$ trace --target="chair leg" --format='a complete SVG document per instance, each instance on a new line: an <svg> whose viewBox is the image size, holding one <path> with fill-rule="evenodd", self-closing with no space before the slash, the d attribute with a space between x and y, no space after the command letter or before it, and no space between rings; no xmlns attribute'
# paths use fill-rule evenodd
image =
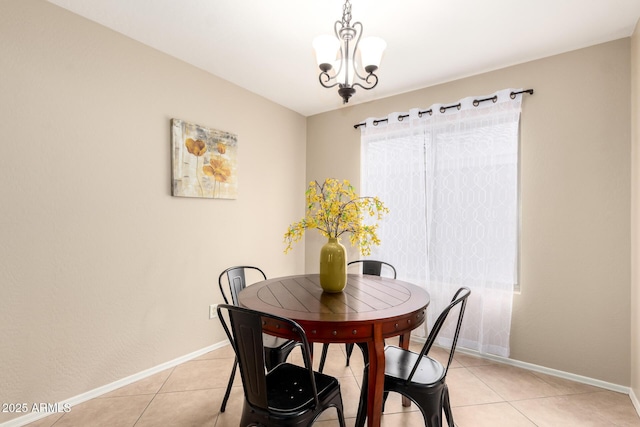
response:
<svg viewBox="0 0 640 427"><path fill-rule="evenodd" d="M361 388L360 402L358 408L356 419L354 427L364 427L365 425L367 414L367 399L368 377L368 366L365 366L363 376Z"/></svg>
<svg viewBox="0 0 640 427"><path fill-rule="evenodd" d="M344 411L343 407L340 407L336 406L337 414L340 427L346 427L346 424L344 415Z"/></svg>
<svg viewBox="0 0 640 427"><path fill-rule="evenodd" d="M365 425L367 414L367 402L368 380L369 365L368 352L368 348L366 343L359 343L357 344L361 349L363 354L364 364L364 368L362 380L360 402L358 408L356 419L354 427L364 427Z"/></svg>
<svg viewBox="0 0 640 427"><path fill-rule="evenodd" d="M448 388L445 383L445 385L443 395L443 408L447 421L448 426L451 427L455 427L453 416L450 404Z"/></svg>
<svg viewBox="0 0 640 427"><path fill-rule="evenodd" d="M388 391L384 391L383 394L383 399L382 412L384 412L386 404L387 398L388 400L389 393Z"/></svg>
<svg viewBox="0 0 640 427"><path fill-rule="evenodd" d="M234 382L235 374L237 369L238 363L236 358L231 372L229 380L222 403L220 411L221 413L225 412L227 402L229 398L233 382Z"/></svg>
<svg viewBox="0 0 640 427"><path fill-rule="evenodd" d="M352 343L347 343L346 345L345 343L346 357L346 366L349 366L351 354L352 354L354 348L354 344Z"/></svg>
<svg viewBox="0 0 640 427"><path fill-rule="evenodd" d="M319 367L319 372L322 373L326 360L329 344L325 343L326 344L323 344L322 352Z"/></svg>

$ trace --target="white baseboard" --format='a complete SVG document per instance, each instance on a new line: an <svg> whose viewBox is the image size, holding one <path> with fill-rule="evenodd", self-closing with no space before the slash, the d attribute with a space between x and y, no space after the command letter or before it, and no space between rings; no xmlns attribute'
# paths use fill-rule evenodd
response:
<svg viewBox="0 0 640 427"><path fill-rule="evenodd" d="M456 348L456 352L482 357L507 365L509 365L535 372L538 372L556 377L565 379L602 388L620 393L629 394L631 389L627 387L605 381L597 380L597 379L549 368L531 363L524 362L506 357L496 356L489 354L481 354L475 351L462 348Z"/></svg>
<svg viewBox="0 0 640 427"><path fill-rule="evenodd" d="M571 373L516 360L499 356L481 353L475 351L462 348L456 348L456 353L461 353L480 357L508 365L561 378L609 390L626 394L630 394L630 388L625 386L620 385L600 380Z"/></svg>
<svg viewBox="0 0 640 427"><path fill-rule="evenodd" d="M637 413L640 415L640 403L638 400L638 398L635 393L633 389L634 388L630 388L630 392L629 395L633 405Z"/></svg>
<svg viewBox="0 0 640 427"><path fill-rule="evenodd" d="M468 349L461 347L456 347L456 352L487 359L500 363L524 369L549 375L601 388L629 395L631 396L631 389L628 387L596 379L558 370L537 365L508 358L479 352L474 350ZM421 337L413 337L412 335L411 340L423 343L427 340ZM640 404L633 403L640 416Z"/></svg>
<svg viewBox="0 0 640 427"><path fill-rule="evenodd" d="M201 356L209 352L225 346L230 343L226 340L188 354L116 381L89 391L58 403L58 407L72 407L122 387L133 383L160 372ZM20 427L51 415L53 413L45 412L40 412L36 413L32 413L1 423L0 427Z"/></svg>

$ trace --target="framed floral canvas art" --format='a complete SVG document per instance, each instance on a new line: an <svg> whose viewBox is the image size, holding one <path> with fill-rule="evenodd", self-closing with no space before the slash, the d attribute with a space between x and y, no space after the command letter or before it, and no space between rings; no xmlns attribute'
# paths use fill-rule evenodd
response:
<svg viewBox="0 0 640 427"><path fill-rule="evenodd" d="M178 119L172 119L171 123L172 133L172 196L184 197L237 199L237 136L231 133L205 127Z"/></svg>

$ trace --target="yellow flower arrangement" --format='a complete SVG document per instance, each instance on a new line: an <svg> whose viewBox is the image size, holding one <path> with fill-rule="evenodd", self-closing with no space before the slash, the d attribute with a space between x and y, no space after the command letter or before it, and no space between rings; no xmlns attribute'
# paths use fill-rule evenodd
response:
<svg viewBox="0 0 640 427"><path fill-rule="evenodd" d="M390 210L376 197L359 197L348 180L340 181L329 177L322 185L316 180L311 182L306 192L307 207L305 216L301 221L291 224L283 239L286 244L285 253L292 249L292 244L300 240L307 229L318 229L326 238L338 238L345 233L350 233L350 241L353 246L358 246L361 254L365 256L370 255L372 244L379 245L380 241L377 235L377 224L365 224L365 213L379 221Z"/></svg>

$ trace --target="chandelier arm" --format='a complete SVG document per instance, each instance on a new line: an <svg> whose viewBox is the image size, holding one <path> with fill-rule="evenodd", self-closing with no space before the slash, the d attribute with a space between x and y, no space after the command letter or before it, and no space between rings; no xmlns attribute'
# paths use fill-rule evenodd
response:
<svg viewBox="0 0 640 427"><path fill-rule="evenodd" d="M337 82L331 85L327 85L326 83L330 82L333 78L334 80L336 76L332 77L326 72L321 72L319 75L319 81L321 85L325 88L332 88L338 85L339 83ZM325 80L323 82L323 78L324 76Z"/></svg>
<svg viewBox="0 0 640 427"><path fill-rule="evenodd" d="M360 78L367 83L372 85L368 87L361 84L357 82L353 83L352 86L358 86L366 90L370 90L376 87L378 83L378 79L377 75L373 73L369 73L366 77L367 78ZM375 79L373 83L372 84L369 80L371 78Z"/></svg>
<svg viewBox="0 0 640 427"><path fill-rule="evenodd" d="M358 51L359 43L361 39L363 32L363 27L362 23L358 21L354 23L352 27L355 31L356 35L355 42L352 53L352 62L354 70L354 74L361 80L366 80L366 77L362 76L359 71L356 65L355 56Z"/></svg>

